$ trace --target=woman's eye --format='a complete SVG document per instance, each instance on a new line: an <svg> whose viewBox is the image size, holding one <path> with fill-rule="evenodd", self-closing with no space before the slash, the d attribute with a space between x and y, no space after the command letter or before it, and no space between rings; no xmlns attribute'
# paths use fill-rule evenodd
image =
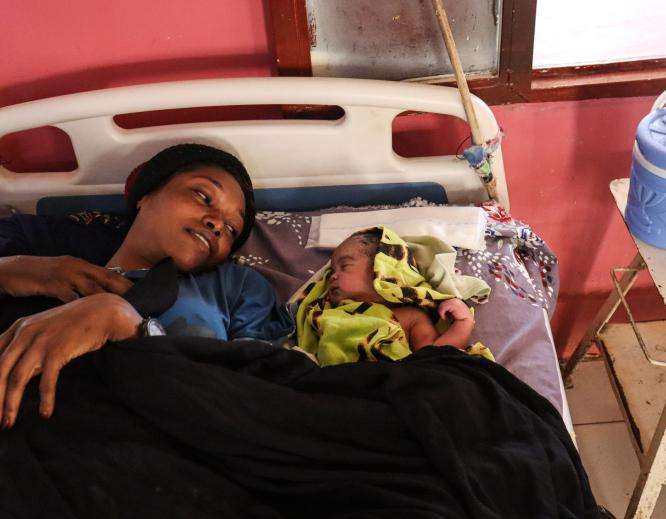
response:
<svg viewBox="0 0 666 519"><path fill-rule="evenodd" d="M196 195L207 205L210 205L211 202L211 198L204 192L199 190L195 190Z"/></svg>
<svg viewBox="0 0 666 519"><path fill-rule="evenodd" d="M238 233L236 229L232 226L228 224L225 224L225 227L227 231L232 237L236 237Z"/></svg>

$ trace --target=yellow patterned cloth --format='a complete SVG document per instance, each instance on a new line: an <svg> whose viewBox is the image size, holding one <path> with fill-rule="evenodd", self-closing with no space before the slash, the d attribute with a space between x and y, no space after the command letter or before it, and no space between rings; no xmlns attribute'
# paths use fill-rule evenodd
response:
<svg viewBox="0 0 666 519"><path fill-rule="evenodd" d="M370 230L379 234L379 242L374 261L374 271L375 277L373 284L376 291L382 298L391 303L410 304L427 309L436 309L440 301L456 297L452 294L439 292L430 285L419 271L414 255L405 241L387 227L378 227Z"/></svg>
<svg viewBox="0 0 666 519"><path fill-rule="evenodd" d="M382 357L397 360L406 356L411 352L403 329L391 310L383 304L360 302L345 300L334 308L327 297L329 270L323 279L313 285L298 309L297 318L297 334L299 347L314 355L322 366L365 360L377 360Z"/></svg>
<svg viewBox="0 0 666 519"><path fill-rule="evenodd" d="M300 295L300 302L296 317L298 346L307 352L313 354L322 366L365 360L376 360L383 358L398 360L405 357L411 353L406 335L398 320L387 305L344 300L334 307L328 297L328 288L331 269L326 269L320 279L309 284ZM435 290L420 273L413 253L407 243L387 227L377 227L368 230L377 234L379 242L373 265L374 275L373 285L378 294L390 304L407 304L417 306L434 314L441 301L459 296L458 294L444 293ZM477 342L474 353L486 356L491 352ZM481 283L479 293L488 288L481 280L470 278ZM424 257L424 250L429 248L421 244L420 254ZM440 326L437 330L441 333L445 328Z"/></svg>

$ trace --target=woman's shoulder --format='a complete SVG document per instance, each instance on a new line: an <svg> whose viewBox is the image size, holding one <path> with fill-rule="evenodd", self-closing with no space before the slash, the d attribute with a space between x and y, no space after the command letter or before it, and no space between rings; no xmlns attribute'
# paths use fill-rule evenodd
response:
<svg viewBox="0 0 666 519"><path fill-rule="evenodd" d="M68 252L59 253L58 249L57 234L53 231L62 220L54 217L47 217L21 213L0 219L0 256L24 254L31 255L55 255L68 254Z"/></svg>
<svg viewBox="0 0 666 519"><path fill-rule="evenodd" d="M250 267L236 264L232 262L223 262L210 271L193 277L203 290L213 290L217 299L225 299L232 308L241 302L264 304L272 303L276 296L273 287L265 277Z"/></svg>
<svg viewBox="0 0 666 519"><path fill-rule="evenodd" d="M239 277L243 279L258 280L267 282L263 275L251 267L239 264L232 261L226 261L217 265L215 271L222 276L228 276Z"/></svg>
<svg viewBox="0 0 666 519"><path fill-rule="evenodd" d="M47 256L70 255L84 259L93 263L102 264L113 254L122 241L126 232L127 225L120 219L99 218L89 213L75 215L41 215L17 214L0 220L0 255L30 254Z"/></svg>
<svg viewBox="0 0 666 519"><path fill-rule="evenodd" d="M216 286L226 294L237 292L266 291L273 291L272 287L266 278L261 274L250 267L237 264L231 261L226 261L207 271L189 275L191 279L201 286Z"/></svg>

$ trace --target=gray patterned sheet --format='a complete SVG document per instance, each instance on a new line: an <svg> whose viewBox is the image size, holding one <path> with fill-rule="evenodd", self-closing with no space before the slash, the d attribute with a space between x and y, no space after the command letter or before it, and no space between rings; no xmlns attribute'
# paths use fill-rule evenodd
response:
<svg viewBox="0 0 666 519"><path fill-rule="evenodd" d="M493 201L482 205L489 218L486 230L486 251L459 250L456 265L461 273L481 277L491 286L491 296L483 304L475 304L476 324L472 339L481 341L493 351L497 361L552 402L562 412L562 399L556 355L544 314L544 308L550 318L554 310L559 284L556 258L544 242L525 224L514 219ZM384 209L389 206L374 206L370 208L337 208L314 213L263 212L258 214L256 227L248 242L234 255L237 262L254 267L268 278L281 296L285 300L329 260L330 249L304 248L309 232L311 217L325 212ZM415 197L406 205L415 206L436 205Z"/></svg>

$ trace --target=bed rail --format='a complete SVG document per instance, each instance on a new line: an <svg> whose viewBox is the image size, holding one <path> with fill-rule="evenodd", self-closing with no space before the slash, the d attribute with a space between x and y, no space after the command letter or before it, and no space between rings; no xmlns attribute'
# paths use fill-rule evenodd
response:
<svg viewBox="0 0 666 519"><path fill-rule="evenodd" d="M456 88L408 83L358 79L265 77L258 78L193 80L122 87L67 95L0 108L0 137L13 132L49 125L59 128L69 134L79 167L71 172L14 173L0 166L0 201L33 212L36 201L43 196L119 193L129 171L167 145L185 142L197 142L213 145L237 155L246 165L256 186L264 188L395 182L437 182L445 186L450 203L458 204L483 201L487 196L482 183L467 163L452 156L405 158L397 155L392 149L392 120L406 110L452 115L465 120L465 114ZM213 106L286 104L340 105L346 113L340 120L265 120L192 123L125 129L115 124L113 117L118 114L169 109ZM486 140L494 137L499 129L490 108L480 99L473 97L482 135ZM500 148L491 159L500 202L508 208L509 202Z"/></svg>

